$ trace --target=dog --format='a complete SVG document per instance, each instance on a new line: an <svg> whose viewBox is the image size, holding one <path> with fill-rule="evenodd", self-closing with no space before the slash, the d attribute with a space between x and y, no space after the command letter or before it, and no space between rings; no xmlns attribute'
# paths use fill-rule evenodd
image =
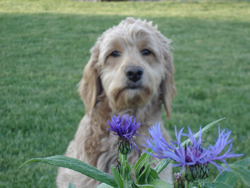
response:
<svg viewBox="0 0 250 188"><path fill-rule="evenodd" d="M128 17L117 25L105 31L98 39L91 51L91 57L84 69L82 80L80 81L78 90L86 108L86 113L80 122L79 126L74 138L70 143L64 156L78 159L93 166L102 171L112 174L110 168L111 164L115 165L118 159L117 142L116 138L111 141L112 136L108 130L107 121L114 115L119 115L128 114L135 117L142 124L137 132L140 136L133 139L133 141L138 147L140 151L147 149L143 147L145 136L149 136L148 128L154 125L158 122L161 122L162 133L166 141L170 142L170 137L164 127L161 117L161 107L163 103L168 118L170 118L171 112L171 104L176 92L174 80L174 74L173 57L171 51L170 40L165 37L158 31L157 26L153 26L151 22L144 20ZM72 170L60 167L56 181L58 188L66 188L70 182L78 188L83 187L90 188L95 187L100 183L86 176ZM172 183L172 171L171 167L167 167L160 175L160 177ZM131 165L134 165L140 156L139 152L135 150L129 154L129 161ZM153 166L157 165L154 162Z"/></svg>

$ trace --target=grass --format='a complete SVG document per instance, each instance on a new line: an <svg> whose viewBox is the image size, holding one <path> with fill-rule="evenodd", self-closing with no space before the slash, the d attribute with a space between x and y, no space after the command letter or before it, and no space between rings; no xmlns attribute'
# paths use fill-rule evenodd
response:
<svg viewBox="0 0 250 188"><path fill-rule="evenodd" d="M55 187L55 179L58 168L43 164L31 164L19 169L20 165L28 159L36 157L44 157L64 153L77 128L79 121L85 112L84 107L76 91L76 85L80 81L83 69L90 56L89 50L94 44L98 36L108 28L119 23L123 19L128 16L138 17L154 21L164 35L173 40L175 64L175 80L178 93L173 102L171 121L167 121L164 115L165 124L171 135L174 135L174 125L180 128L188 125L194 130L222 117L227 117L220 124L221 128L227 128L233 131L231 136L234 140L233 150L237 153L244 153L246 157L250 155L249 139L250 133L249 117L250 107L250 51L250 6L249 2L212 1L190 2L100 3L87 3L64 0L42 0L38 1L28 0L0 1L0 6L0 154L0 187ZM213 128L205 138L212 144L217 135L217 128ZM217 172L212 174L213 178ZM236 161L233 159L228 162Z"/></svg>

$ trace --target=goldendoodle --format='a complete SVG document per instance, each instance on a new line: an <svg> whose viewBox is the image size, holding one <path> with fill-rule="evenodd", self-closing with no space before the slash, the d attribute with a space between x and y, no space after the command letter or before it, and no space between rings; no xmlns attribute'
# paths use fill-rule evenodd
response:
<svg viewBox="0 0 250 188"><path fill-rule="evenodd" d="M168 118L170 118L172 100L176 93L174 81L174 74L173 59L170 44L171 41L162 35L152 23L130 17L104 32L91 50L91 57L84 70L82 79L79 85L79 92L86 108L86 113L80 123L74 138L70 143L65 154L67 157L76 158L101 170L111 174L110 165L115 164L118 158L117 143L115 139L109 142L112 137L107 130L108 127L107 122L111 116L116 115L128 114L136 117L136 119L142 123L138 131L141 137L137 137L133 140L141 152L144 148L143 147L145 136L149 136L148 128L152 126L157 122L161 122L162 132L168 142L170 138L161 120L161 105L163 104ZM90 188L95 187L100 183L72 170L64 168L59 168L56 181L58 187L67 187L70 182L74 184L77 188L84 187ZM169 166L159 176L170 182L172 181L172 171ZM140 155L136 150L131 152L129 158L130 164L134 164Z"/></svg>

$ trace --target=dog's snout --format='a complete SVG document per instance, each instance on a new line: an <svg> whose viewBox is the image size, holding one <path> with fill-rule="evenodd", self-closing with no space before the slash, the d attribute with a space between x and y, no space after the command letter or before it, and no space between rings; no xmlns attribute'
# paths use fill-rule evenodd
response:
<svg viewBox="0 0 250 188"><path fill-rule="evenodd" d="M124 72L127 78L132 81L135 82L136 82L141 79L143 75L143 71L142 67L138 66L130 66L126 67L126 68Z"/></svg>

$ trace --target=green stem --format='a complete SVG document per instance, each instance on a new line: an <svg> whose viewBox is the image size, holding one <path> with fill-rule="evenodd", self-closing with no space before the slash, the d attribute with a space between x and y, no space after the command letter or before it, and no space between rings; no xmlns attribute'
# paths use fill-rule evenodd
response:
<svg viewBox="0 0 250 188"><path fill-rule="evenodd" d="M126 154L127 155L120 154L121 156L121 160L122 158L121 163L125 163L124 164L128 161L128 155Z"/></svg>
<svg viewBox="0 0 250 188"><path fill-rule="evenodd" d="M123 184L124 188L130 187L129 186L129 181L128 176L126 170L126 168L123 168Z"/></svg>
<svg viewBox="0 0 250 188"><path fill-rule="evenodd" d="M130 175L130 171L127 166L128 162L128 154L124 155L120 153L119 154L121 165L121 170L122 168L121 175L123 180L123 184L124 188L131 187Z"/></svg>
<svg viewBox="0 0 250 188"><path fill-rule="evenodd" d="M190 182L189 184L189 188L193 188L193 182Z"/></svg>

